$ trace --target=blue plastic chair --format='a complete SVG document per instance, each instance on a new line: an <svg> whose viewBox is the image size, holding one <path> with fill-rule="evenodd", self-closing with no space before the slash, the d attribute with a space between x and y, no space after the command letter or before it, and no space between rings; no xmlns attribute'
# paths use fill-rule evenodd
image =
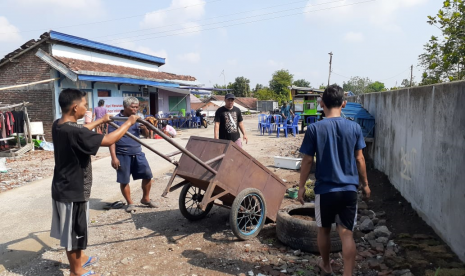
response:
<svg viewBox="0 0 465 276"><path fill-rule="evenodd" d="M306 124L308 125L316 122L316 117L312 116L308 116L306 119Z"/></svg>
<svg viewBox="0 0 465 276"><path fill-rule="evenodd" d="M300 119L300 115L296 115L293 120L293 121L291 125L288 125L288 129L291 129L294 136L296 136L297 133L298 135L298 123Z"/></svg>
<svg viewBox="0 0 465 276"><path fill-rule="evenodd" d="M267 129L268 131L269 136L271 133L272 125L271 120L272 116L270 115L266 117L265 122L261 124L261 135L264 135L264 133Z"/></svg>
<svg viewBox="0 0 465 276"><path fill-rule="evenodd" d="M258 130L262 131L261 130L261 125L264 123L266 123L266 119L267 115L265 114L259 114L258 117Z"/></svg>
<svg viewBox="0 0 465 276"><path fill-rule="evenodd" d="M278 125L277 126L277 138L279 138L280 132L280 130L283 130L285 134L286 139L288 135L288 131L289 125L288 127L287 121L286 119L282 119L281 123Z"/></svg>
<svg viewBox="0 0 465 276"><path fill-rule="evenodd" d="M272 123L273 130L276 130L279 124L280 125L282 121L282 116L280 115L273 115L274 121L274 123Z"/></svg>
<svg viewBox="0 0 465 276"><path fill-rule="evenodd" d="M197 128L200 127L201 123L201 117L197 116L193 116L195 117L192 117L192 126L193 128Z"/></svg>

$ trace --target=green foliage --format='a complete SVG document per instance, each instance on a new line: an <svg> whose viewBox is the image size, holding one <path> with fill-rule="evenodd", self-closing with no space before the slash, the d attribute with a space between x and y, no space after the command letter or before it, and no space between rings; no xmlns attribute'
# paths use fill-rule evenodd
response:
<svg viewBox="0 0 465 276"><path fill-rule="evenodd" d="M428 20L427 23L440 29L442 33L441 37L432 36L428 42L424 46L424 53L419 56L419 63L424 69L422 77L421 85L433 84L447 81L462 80L465 76L464 70L465 64L465 2L462 0L447 0L443 2L443 7L438 12L436 16L427 16Z"/></svg>
<svg viewBox="0 0 465 276"><path fill-rule="evenodd" d="M290 93L290 89L288 87L292 86L293 80L293 75L288 72L290 71L282 69L277 71L273 73L272 78L269 83L270 89L274 91L278 97L278 99L276 99L280 101L280 103L283 101L289 100Z"/></svg>
<svg viewBox="0 0 465 276"><path fill-rule="evenodd" d="M251 112L248 110L244 112L243 115L251 115Z"/></svg>
<svg viewBox="0 0 465 276"><path fill-rule="evenodd" d="M300 79L293 82L294 87L295 86L300 87L311 87L310 84L310 82L305 80L306 79Z"/></svg>
<svg viewBox="0 0 465 276"><path fill-rule="evenodd" d="M322 83L319 87L319 89L326 89L326 85L325 85Z"/></svg>
<svg viewBox="0 0 465 276"><path fill-rule="evenodd" d="M251 95L250 84L250 80L244 77L237 77L232 85L232 89L234 90L234 95L237 97L250 97Z"/></svg>
<svg viewBox="0 0 465 276"><path fill-rule="evenodd" d="M222 85L216 84L213 86L214 88L223 89L233 89L232 85L234 84L230 83L227 85ZM214 91L216 90L212 91L212 94L215 95L225 95L229 92L227 91Z"/></svg>
<svg viewBox="0 0 465 276"><path fill-rule="evenodd" d="M254 93L255 97L259 100L276 100L277 98L277 97L276 93L267 87L260 89Z"/></svg>
<svg viewBox="0 0 465 276"><path fill-rule="evenodd" d="M376 81L374 82L369 84L367 88L368 92L375 92L386 91L386 89L384 83L378 82L380 81Z"/></svg>
<svg viewBox="0 0 465 276"><path fill-rule="evenodd" d="M355 77L351 77L347 82L343 82L343 87L344 91L351 91L355 94L357 95L362 94L369 92L368 86L373 82L368 78L364 78L356 76Z"/></svg>

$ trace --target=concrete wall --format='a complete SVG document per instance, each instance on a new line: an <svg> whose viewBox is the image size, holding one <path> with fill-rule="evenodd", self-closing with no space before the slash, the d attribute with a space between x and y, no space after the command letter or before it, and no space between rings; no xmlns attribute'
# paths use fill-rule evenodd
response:
<svg viewBox="0 0 465 276"><path fill-rule="evenodd" d="M465 82L451 83L385 92L367 94L359 97L359 101L376 118L375 137L373 156L374 166L387 175L392 183L412 205L428 224L446 241L461 260L465 262L465 177L463 173L465 169Z"/></svg>

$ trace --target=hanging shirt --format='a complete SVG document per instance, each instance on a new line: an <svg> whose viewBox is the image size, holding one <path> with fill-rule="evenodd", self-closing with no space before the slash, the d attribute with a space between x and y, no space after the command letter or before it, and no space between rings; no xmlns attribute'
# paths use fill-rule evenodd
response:
<svg viewBox="0 0 465 276"><path fill-rule="evenodd" d="M14 125L13 127L15 132L18 133L24 133L24 118L25 116L24 111L12 111L12 114L14 118Z"/></svg>

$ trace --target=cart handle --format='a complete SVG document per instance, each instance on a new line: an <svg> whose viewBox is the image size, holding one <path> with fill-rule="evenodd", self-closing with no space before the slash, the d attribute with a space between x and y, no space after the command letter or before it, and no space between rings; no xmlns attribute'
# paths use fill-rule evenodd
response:
<svg viewBox="0 0 465 276"><path fill-rule="evenodd" d="M157 128L148 122L143 120L139 118L137 121L138 122L144 125L155 132L156 133L183 153L185 154L196 162L203 167L215 175L217 174L217 171L194 155L183 147L174 141ZM118 121L125 121L129 118L127 117L110 117L111 120Z"/></svg>
<svg viewBox="0 0 465 276"><path fill-rule="evenodd" d="M124 134L142 145L153 152L166 160L176 166L178 166L178 162L174 160L172 160L167 156L158 151L144 142L143 141L132 134L128 132L127 132ZM109 122L109 125L113 126L115 128L119 128L119 126L113 122Z"/></svg>

